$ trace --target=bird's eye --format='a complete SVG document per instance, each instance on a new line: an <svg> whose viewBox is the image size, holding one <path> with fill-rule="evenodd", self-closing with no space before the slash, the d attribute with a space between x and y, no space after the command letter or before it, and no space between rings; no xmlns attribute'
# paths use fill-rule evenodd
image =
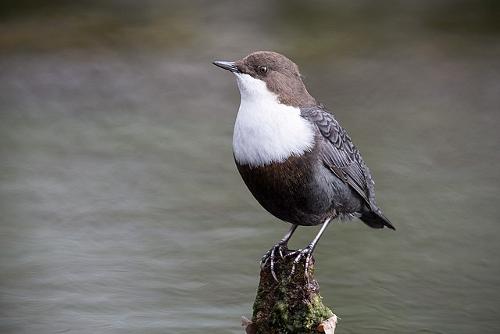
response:
<svg viewBox="0 0 500 334"><path fill-rule="evenodd" d="M257 69L260 74L266 74L268 71L268 67L266 66L259 66Z"/></svg>

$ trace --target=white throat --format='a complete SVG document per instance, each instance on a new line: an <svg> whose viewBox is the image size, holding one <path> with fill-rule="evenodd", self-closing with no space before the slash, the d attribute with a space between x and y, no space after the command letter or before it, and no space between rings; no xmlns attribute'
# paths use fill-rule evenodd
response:
<svg viewBox="0 0 500 334"><path fill-rule="evenodd" d="M237 74L236 75L241 97L241 101L235 124L233 138L233 150L235 158L238 163L253 166L261 166L276 162L282 162L293 155L300 155L305 152L311 150L314 145L314 130L312 125L300 116L300 109L282 104L278 101L278 97L268 89L264 81L256 79L247 74Z"/></svg>

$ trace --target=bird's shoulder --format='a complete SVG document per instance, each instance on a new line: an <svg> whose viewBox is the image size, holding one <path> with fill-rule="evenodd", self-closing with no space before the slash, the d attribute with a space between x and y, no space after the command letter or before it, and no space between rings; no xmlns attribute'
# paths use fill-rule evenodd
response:
<svg viewBox="0 0 500 334"><path fill-rule="evenodd" d="M334 152L341 156L342 160L335 161L338 166L345 166L357 161L357 160L362 159L357 149L346 130L342 127L332 114L327 111L323 106L319 105L314 107L301 108L301 116L315 125L322 137L326 139L331 146L337 150Z"/></svg>

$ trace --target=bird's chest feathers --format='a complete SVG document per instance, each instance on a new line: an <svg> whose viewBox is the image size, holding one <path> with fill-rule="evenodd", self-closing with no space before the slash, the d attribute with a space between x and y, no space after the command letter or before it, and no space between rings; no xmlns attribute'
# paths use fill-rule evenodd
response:
<svg viewBox="0 0 500 334"><path fill-rule="evenodd" d="M275 162L282 162L292 156L298 156L311 149L314 145L314 130L312 125L306 120L300 116L300 109L279 103L277 97L270 92L260 92L260 94L246 94L242 91L241 103L236 120L233 137L233 150L235 158L238 163L253 166L263 166Z"/></svg>

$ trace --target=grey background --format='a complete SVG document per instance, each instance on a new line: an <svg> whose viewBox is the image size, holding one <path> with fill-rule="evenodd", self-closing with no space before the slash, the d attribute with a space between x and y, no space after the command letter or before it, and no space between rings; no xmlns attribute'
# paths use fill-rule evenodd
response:
<svg viewBox="0 0 500 334"><path fill-rule="evenodd" d="M337 333L498 333L500 329L499 210L500 43L499 4L494 1L167 1L54 1L47 4L27 0L2 2L0 14L0 333L241 333L240 315L249 317L258 279L260 257L289 227L262 210L241 182L232 160L231 138L239 97L233 77L210 64L213 59L235 60L255 50L269 49L284 53L299 64L311 93L327 106L349 131L370 166L377 183L378 202L399 230L371 230L358 221L330 225L316 252L317 274L325 302L342 318ZM318 228L300 228L290 246L303 247Z"/></svg>

